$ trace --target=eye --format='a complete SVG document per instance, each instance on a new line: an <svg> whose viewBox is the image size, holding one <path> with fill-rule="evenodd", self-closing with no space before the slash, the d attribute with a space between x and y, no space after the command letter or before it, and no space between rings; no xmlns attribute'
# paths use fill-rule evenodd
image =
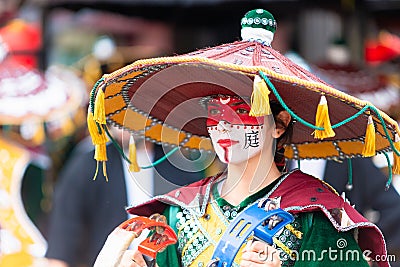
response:
<svg viewBox="0 0 400 267"><path fill-rule="evenodd" d="M213 108L215 109L209 109L208 114L213 116L218 114L221 113L220 110Z"/></svg>
<svg viewBox="0 0 400 267"><path fill-rule="evenodd" d="M236 110L236 114L237 113L241 115L244 115L249 114L249 110L244 108L239 108Z"/></svg>

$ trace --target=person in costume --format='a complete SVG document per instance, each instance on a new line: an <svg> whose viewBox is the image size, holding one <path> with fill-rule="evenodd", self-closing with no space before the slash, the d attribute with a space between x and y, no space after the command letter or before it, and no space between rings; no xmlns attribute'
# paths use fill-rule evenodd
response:
<svg viewBox="0 0 400 267"><path fill-rule="evenodd" d="M220 160L228 164L227 172L215 177L206 178L201 185L209 188L209 194L202 196L209 201L191 208L191 204L195 196L190 188L181 188L179 195L171 200L171 196L158 199L170 203L165 209L158 207L154 211L163 212L169 223L177 233L179 238L177 247L170 246L156 257L159 266L167 262L167 266L202 266L208 263L213 248L231 220L247 206L264 196L275 199L280 207L287 207L293 205L291 212L295 215L295 221L277 236L275 247L257 241L248 244L234 266L254 266L250 264L266 264L264 266L340 266L336 260L322 257L320 261L302 258L297 261L293 258L294 253L305 255L302 251L314 251L319 258L327 248L341 249L337 245L338 239L348 244L342 252L355 251L361 256L362 252L354 237L354 226L345 231L334 228L343 226L348 227L351 220L340 208L345 205L351 218L357 217L361 220L362 217L347 204L330 186L315 178L296 170L290 173L281 173L274 161L270 139L284 139L290 137L291 117L279 104L272 103L271 107L276 125L269 118L249 116L251 107L239 97L225 95L210 98L207 105L208 109L207 127L212 141ZM368 266L364 258L360 257L358 261L345 260L339 264L357 266ZM137 262L129 266L143 266L144 261L136 254L133 259ZM251 143L250 138L255 132L259 141ZM269 255L260 258L260 250ZM134 206L129 212L137 214ZM181 204L182 198L187 198L185 204ZM199 216L199 210L204 210L203 214ZM335 209L338 214L331 214ZM370 228L375 229L371 223ZM361 221L358 224L367 222ZM329 219L334 219L332 223Z"/></svg>
<svg viewBox="0 0 400 267"><path fill-rule="evenodd" d="M315 76L295 64L270 47L276 23L271 13L260 8L248 12L242 20L242 41L201 50L181 56L143 60L134 63L99 80L94 87L88 117L88 126L97 152L94 159L105 164L104 147L108 134L105 121L109 121L131 132L133 136L141 134L148 140L173 146L204 151L214 149L221 161L227 163L226 171L152 199L140 205L127 208L128 213L143 216L162 214L178 236L178 242L156 256L157 266L213 266L213 255L230 223L252 204L267 200L269 210L280 208L294 215L294 221L273 236L271 244L249 239L235 256L233 266L369 266L366 259L380 260L378 266L389 266L384 239L380 230L362 216L329 185L314 177L297 170L285 172L279 159L285 157L294 159L315 158L339 159L374 155L378 152L383 153L392 149L398 157L399 129L395 122L368 102L362 101L336 90ZM146 266L145 260L139 251L132 250L125 253L115 265L102 265L105 253L100 253L96 266ZM140 170L130 152L129 160L133 170ZM328 113L328 104L341 112ZM115 240L117 232L113 232L108 239ZM393 172L400 171L395 163ZM315 125L307 122L315 120Z"/></svg>
<svg viewBox="0 0 400 267"><path fill-rule="evenodd" d="M57 159L62 157L61 153L52 154L56 151L64 151L65 145L76 130L83 126L82 117L85 87L78 77L67 68L59 66L51 66L45 72L41 72L26 61L24 65L20 63L22 59L32 59L32 55L26 58L22 57L15 58L12 52L18 50L15 46L23 40L10 37L22 37L31 36L31 27L22 21L16 21L0 29L0 169L0 267L16 266L20 267L37 266L45 266L44 254L48 245L43 235L43 224L46 213L47 194L45 189L49 184L47 178L55 169Z"/></svg>

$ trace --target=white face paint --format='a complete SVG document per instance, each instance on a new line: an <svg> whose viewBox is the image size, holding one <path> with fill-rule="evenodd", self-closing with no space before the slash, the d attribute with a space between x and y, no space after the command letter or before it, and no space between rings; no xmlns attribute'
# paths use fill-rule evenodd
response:
<svg viewBox="0 0 400 267"><path fill-rule="evenodd" d="M251 108L243 99L235 96L229 96L227 97L216 97L208 101L207 106L208 111L207 128L209 134L216 152L221 161L225 163L232 163L237 164L248 160L261 152L266 144L266 137L269 136L268 140L273 141L271 130L275 128L273 116L255 117L249 115Z"/></svg>
<svg viewBox="0 0 400 267"><path fill-rule="evenodd" d="M225 163L240 163L249 159L261 152L265 142L266 135L265 124L257 125L230 124L228 121L219 121L216 126L208 126L207 128L215 150L220 160Z"/></svg>

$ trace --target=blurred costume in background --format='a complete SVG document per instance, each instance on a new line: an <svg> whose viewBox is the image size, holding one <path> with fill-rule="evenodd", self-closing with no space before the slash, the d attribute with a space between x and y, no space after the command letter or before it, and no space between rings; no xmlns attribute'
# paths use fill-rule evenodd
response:
<svg viewBox="0 0 400 267"><path fill-rule="evenodd" d="M4 267L13 266L32 266L41 262L40 259L43 255L46 248L46 242L42 235L26 212L21 196L22 181L27 168L32 161L30 151L26 148L8 139L0 138L0 151L1 155L0 168L0 196L1 200L0 213L0 266Z"/></svg>
<svg viewBox="0 0 400 267"><path fill-rule="evenodd" d="M366 101L370 101L377 107L383 110L397 120L399 118L400 104L400 86L388 74L383 72L377 67L365 67L359 66L351 62L351 58L349 49L343 40L337 40L327 47L326 54L326 60L315 64L310 64L309 67L313 73L330 83L335 85L339 90L355 96Z"/></svg>
<svg viewBox="0 0 400 267"><path fill-rule="evenodd" d="M43 212L43 184L53 165L47 145L52 145L72 134L76 128L83 127L82 112L86 89L83 84L75 74L67 69L55 66L48 69L45 73L41 73L29 63L23 65L8 54L8 49L12 48L13 43L10 44L1 39L3 34L7 35L7 31L1 29L0 38L0 136L1 140L0 151L1 156L0 165L0 194L2 200L0 216L0 248L0 266L14 266L23 267L41 263L37 263L44 254L46 247L46 243L41 233L38 229L41 225L41 216ZM23 22L19 21L6 28L10 31L25 30ZM18 39L12 41L18 44Z"/></svg>
<svg viewBox="0 0 400 267"><path fill-rule="evenodd" d="M375 39L370 39L365 42L365 60L368 64L373 65L379 65L395 59L400 56L400 37L385 30L382 30Z"/></svg>
<svg viewBox="0 0 400 267"><path fill-rule="evenodd" d="M155 192L164 193L176 186L185 183L197 181L203 177L203 173L186 171L180 169L166 161L140 174L131 174L126 163L117 149L111 142L107 146L107 155L108 159L107 170L109 178L108 183L102 172L98 174L97 180L92 182L93 172L96 168L93 146L90 139L85 139L75 148L61 172L55 190L53 209L49 225L47 259L56 259L64 262L70 266L92 266L108 235L120 222L129 219L124 207L144 202L153 196ZM164 152L161 146L152 144L145 149L144 142L139 142L137 148L140 155L138 159L141 164L150 164L150 160L157 159L164 156ZM192 170L196 166L191 166Z"/></svg>
<svg viewBox="0 0 400 267"><path fill-rule="evenodd" d="M13 62L14 61L23 66L27 68L39 68L38 63L39 53L42 46L42 35L40 27L35 23L29 23L21 19L16 18L9 21L5 26L0 29L0 35L2 40L7 46L9 56L13 58Z"/></svg>
<svg viewBox="0 0 400 267"><path fill-rule="evenodd" d="M363 217L329 185L299 171L281 173L274 160L274 143L271 139L281 137L285 131L294 133L288 138L278 142L277 150L289 159L325 158L332 159L344 159L356 157L368 157L391 150L395 151L394 173L400 173L399 128L396 122L368 102L360 100L337 90L283 56L270 46L276 27L274 17L263 9L249 11L242 20L242 41L204 49L180 56L140 60L100 79L93 88L88 119L88 125L96 151L95 158L104 167L107 161L106 142L110 137L106 122L122 127L134 136L144 136L148 141L160 142L176 149L183 148L207 152L215 149L220 159L228 164L227 172L210 177L160 196L140 205L129 207L128 212L135 215L148 216L162 213L178 237L178 244L169 247L156 258L158 265L179 266L230 266L212 255L223 252L230 244L223 232L255 202L261 210L264 203L269 203L265 210L283 208L294 216L294 221L271 238L275 247L255 241L243 249L244 243L238 244L238 257L234 252L230 257L234 266L240 264L264 264L259 256L278 250L284 266L337 266L338 262L331 259L316 260L293 257L293 253L312 250L319 255L329 247L344 249L343 253L350 251L369 251L372 259L386 256L385 242L379 229ZM124 229L116 229L109 236L110 243L106 242L96 261L95 266L116 266L120 261L128 266L144 265L144 259L139 253L127 254L112 261L107 251ZM355 266L369 266L362 256L358 259L347 259L340 264ZM137 171L141 169L135 161L135 147L131 146L128 161L132 170ZM263 226L274 225L273 219L258 222ZM252 184L252 177L261 179L257 185ZM378 266L389 266L388 261L380 261ZM269 124L273 114L276 125ZM204 107L209 111L206 119ZM339 244L339 240L345 241L345 245ZM248 225L246 220L241 227Z"/></svg>

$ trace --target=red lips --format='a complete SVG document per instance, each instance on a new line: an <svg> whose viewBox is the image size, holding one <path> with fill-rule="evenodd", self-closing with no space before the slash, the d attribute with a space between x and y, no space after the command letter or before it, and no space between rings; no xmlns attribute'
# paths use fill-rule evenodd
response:
<svg viewBox="0 0 400 267"><path fill-rule="evenodd" d="M239 143L239 141L237 141L229 139L221 139L217 141L217 142L220 146L224 148L229 147L235 144Z"/></svg>

